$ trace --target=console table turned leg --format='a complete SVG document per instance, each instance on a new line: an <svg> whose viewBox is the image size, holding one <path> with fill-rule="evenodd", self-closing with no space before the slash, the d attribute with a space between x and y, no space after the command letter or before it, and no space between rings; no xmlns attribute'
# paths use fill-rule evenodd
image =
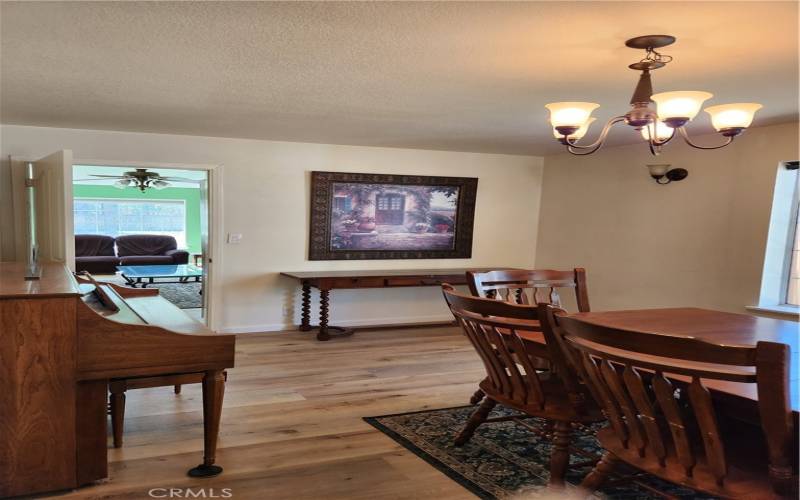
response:
<svg viewBox="0 0 800 500"><path fill-rule="evenodd" d="M189 477L213 477L218 475L222 472L223 468L215 464L215 458L224 392L225 376L223 370L210 370L205 373L202 384L204 428L204 458L203 463L188 471Z"/></svg>
<svg viewBox="0 0 800 500"><path fill-rule="evenodd" d="M330 290L320 289L320 317L319 330L316 338L321 341L325 341L330 340L330 336L328 332L329 297Z"/></svg>
<svg viewBox="0 0 800 500"><path fill-rule="evenodd" d="M311 288L310 284L307 282L302 282L302 303L301 312L302 310L301 318L300 331L308 331L312 329L310 322L310 310Z"/></svg>
<svg viewBox="0 0 800 500"><path fill-rule="evenodd" d="M346 336L353 334L353 329L329 325L329 317L330 295L331 289L329 284L316 283L314 286L319 289L319 296L320 306L318 332L316 338L320 341L327 341L334 337ZM307 281L302 281L302 306L301 323L299 327L299 331L309 331L316 328L310 324L311 298L311 282Z"/></svg>

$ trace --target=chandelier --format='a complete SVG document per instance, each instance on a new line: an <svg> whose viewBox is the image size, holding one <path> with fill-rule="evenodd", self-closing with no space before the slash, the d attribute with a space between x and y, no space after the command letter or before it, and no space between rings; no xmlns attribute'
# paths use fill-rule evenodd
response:
<svg viewBox="0 0 800 500"><path fill-rule="evenodd" d="M612 125L623 122L639 131L654 155L658 155L662 149L677 133L691 146L698 149L718 149L728 145L751 124L755 113L762 105L755 103L739 103L718 105L705 108L705 112L710 115L713 127L725 138L721 144L713 146L702 146L692 142L684 126L698 114L704 102L712 97L711 93L700 91L676 91L653 94L650 73L672 61L672 57L655 50L675 42L675 37L667 35L646 35L626 40L626 47L646 50L645 58L628 66L631 70L642 71L630 102L632 109L625 114L611 118L605 125L595 143L582 145L578 143L595 119L590 116L599 104L587 102L564 102L550 103L545 106L550 112L550 122L553 127L554 136L574 155L590 155L603 146Z"/></svg>

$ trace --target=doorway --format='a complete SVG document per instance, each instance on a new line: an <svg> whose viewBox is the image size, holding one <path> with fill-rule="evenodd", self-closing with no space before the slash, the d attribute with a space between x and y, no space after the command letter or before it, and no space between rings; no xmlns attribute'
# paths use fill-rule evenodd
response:
<svg viewBox="0 0 800 500"><path fill-rule="evenodd" d="M216 167L207 167L141 164L121 164L74 161L72 172L72 208L75 248L75 271L87 270L101 279L128 286L159 289L160 295L195 319L213 327L213 307L216 301L212 292L214 253L208 242L215 241L218 217L211 213L217 199L209 190L218 181Z"/></svg>
<svg viewBox="0 0 800 500"><path fill-rule="evenodd" d="M402 225L404 223L405 205L405 196L398 194L380 194L376 196L376 224Z"/></svg>

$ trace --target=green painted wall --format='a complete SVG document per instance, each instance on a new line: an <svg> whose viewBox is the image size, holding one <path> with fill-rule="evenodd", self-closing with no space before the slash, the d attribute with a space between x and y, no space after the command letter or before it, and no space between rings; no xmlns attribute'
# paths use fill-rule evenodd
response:
<svg viewBox="0 0 800 500"><path fill-rule="evenodd" d="M84 198L135 199L170 200L185 200L186 225L188 252L193 253L201 253L200 230L200 189L171 187L159 191L151 189L143 193L134 188L127 188L123 190L110 186L77 185L73 185L73 198Z"/></svg>

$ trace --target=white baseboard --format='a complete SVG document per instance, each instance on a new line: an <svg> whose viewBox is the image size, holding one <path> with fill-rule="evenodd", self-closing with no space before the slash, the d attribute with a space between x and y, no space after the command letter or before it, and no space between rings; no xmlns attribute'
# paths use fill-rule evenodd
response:
<svg viewBox="0 0 800 500"><path fill-rule="evenodd" d="M275 332L295 329L295 326L288 326L284 324L261 324L259 325L237 326L219 328L217 333L228 334L254 333Z"/></svg>
<svg viewBox="0 0 800 500"><path fill-rule="evenodd" d="M331 321L331 325L346 327L366 327L378 325L382 326L395 325L409 325L429 323L446 322L453 321L453 317L449 313L444 315L434 315L407 317L379 318L374 318L366 320L337 320ZM255 333L286 331L297 330L298 326L293 324L276 323L272 324L248 325L225 327L219 329L219 333L230 334Z"/></svg>

